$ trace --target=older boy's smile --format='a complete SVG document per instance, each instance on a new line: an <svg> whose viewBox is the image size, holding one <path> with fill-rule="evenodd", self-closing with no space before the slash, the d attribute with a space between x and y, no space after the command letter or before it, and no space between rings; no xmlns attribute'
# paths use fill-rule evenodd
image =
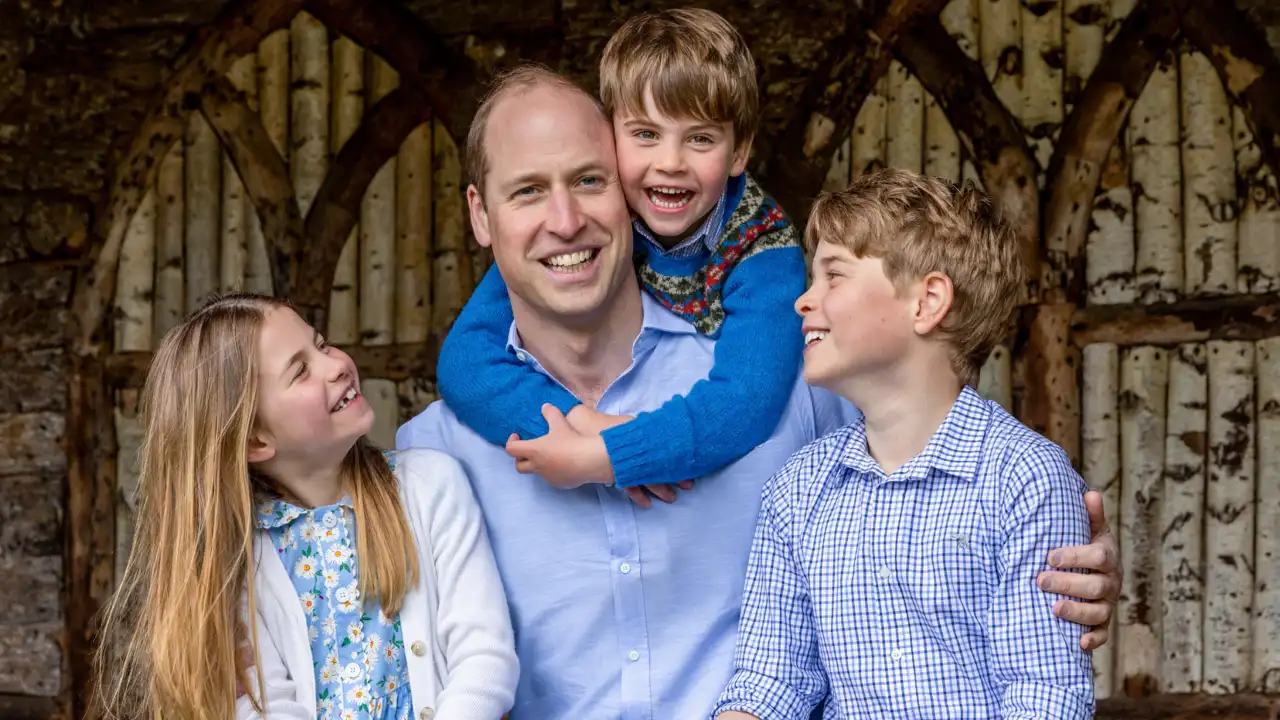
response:
<svg viewBox="0 0 1280 720"><path fill-rule="evenodd" d="M809 328L807 327L802 330L805 338L805 352L818 343L827 337L828 330L824 329Z"/></svg>

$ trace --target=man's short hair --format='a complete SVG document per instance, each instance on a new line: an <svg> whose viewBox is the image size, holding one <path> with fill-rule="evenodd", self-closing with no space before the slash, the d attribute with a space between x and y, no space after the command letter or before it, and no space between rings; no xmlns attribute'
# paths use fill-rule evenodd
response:
<svg viewBox="0 0 1280 720"><path fill-rule="evenodd" d="M940 328L952 346L952 367L962 379L971 376L1010 329L1021 287L1025 284L1026 274L1013 228L1002 219L991 198L968 182L961 188L945 180L890 167L856 179L847 190L821 193L812 208L805 233L805 248L811 254L820 241L848 249L857 257L882 258L886 276L899 289L933 271L947 274L953 285L955 299Z"/></svg>
<svg viewBox="0 0 1280 720"><path fill-rule="evenodd" d="M671 117L731 123L737 147L751 139L756 131L759 112L759 93L753 58L742 36L730 23L717 13L699 8L680 8L639 15L625 22L606 44L600 66L600 87L604 108L611 118L618 112L643 115L645 90L651 91L656 110Z"/></svg>
<svg viewBox="0 0 1280 720"><path fill-rule="evenodd" d="M483 201L488 162L486 146L487 122L495 106L509 94L529 91L539 86L551 86L578 93L590 101L601 114L601 118L607 119L600 101L572 80L541 64L529 62L498 73L492 81L475 114L466 139L465 158L465 168L469 182L475 185Z"/></svg>

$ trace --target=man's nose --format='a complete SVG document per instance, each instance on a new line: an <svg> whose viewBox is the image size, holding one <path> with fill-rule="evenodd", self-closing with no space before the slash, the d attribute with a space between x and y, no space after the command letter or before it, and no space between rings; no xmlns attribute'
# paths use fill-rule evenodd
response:
<svg viewBox="0 0 1280 720"><path fill-rule="evenodd" d="M585 223L578 199L568 189L558 189L552 192L548 208L548 216L546 222L546 227L548 231L564 239L574 238L582 228Z"/></svg>

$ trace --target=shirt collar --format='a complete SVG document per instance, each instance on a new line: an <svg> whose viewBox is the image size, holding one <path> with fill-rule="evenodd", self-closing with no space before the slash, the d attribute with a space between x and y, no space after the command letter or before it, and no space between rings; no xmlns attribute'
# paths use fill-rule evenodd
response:
<svg viewBox="0 0 1280 720"><path fill-rule="evenodd" d="M971 482L976 475L978 464L981 459L982 445L991 414L990 404L972 388L966 385L937 430L931 437L924 450L901 467L895 474L901 480L926 480L932 469ZM881 472L867 449L865 422L862 418L847 428L848 435L842 451L842 464L861 473Z"/></svg>
<svg viewBox="0 0 1280 720"><path fill-rule="evenodd" d="M669 310L649 294L641 291L642 311L642 323L641 338L650 332L691 335L697 334L696 328L691 324ZM531 357L530 353L523 349L522 342L515 321L510 324L506 346L507 350L519 356L523 355ZM522 362L527 358L521 357Z"/></svg>
<svg viewBox="0 0 1280 720"><path fill-rule="evenodd" d="M635 233L642 237L657 252L672 257L682 257L696 254L704 248L709 251L714 251L718 245L724 222L724 213L729 188L727 183L716 204L698 229L691 235L670 249L663 248L640 218L632 222Z"/></svg>
<svg viewBox="0 0 1280 720"><path fill-rule="evenodd" d="M280 498L270 498L259 502L256 519L256 527L263 529L286 527L299 517L329 508L340 506L355 510L350 495L344 495L337 503L319 508L309 509L293 504Z"/></svg>

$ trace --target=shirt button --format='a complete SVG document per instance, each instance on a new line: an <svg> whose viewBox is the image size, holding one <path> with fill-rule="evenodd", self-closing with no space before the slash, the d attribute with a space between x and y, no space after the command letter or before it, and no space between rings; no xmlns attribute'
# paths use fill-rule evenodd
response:
<svg viewBox="0 0 1280 720"><path fill-rule="evenodd" d="M623 574L627 574L631 571L631 567L628 562L623 562L620 566L620 572Z"/></svg>
<svg viewBox="0 0 1280 720"><path fill-rule="evenodd" d="M891 658L896 661L901 660L904 654L903 650L899 649L894 649L891 653Z"/></svg>
<svg viewBox="0 0 1280 720"><path fill-rule="evenodd" d="M526 361L528 357L524 351L517 351L516 355L518 359L522 362Z"/></svg>
<svg viewBox="0 0 1280 720"><path fill-rule="evenodd" d="M891 574L889 569L886 567L881 567L878 572L879 577L884 578L888 578Z"/></svg>
<svg viewBox="0 0 1280 720"><path fill-rule="evenodd" d="M413 654L420 657L425 655L426 650L425 643L419 640L412 643L410 648Z"/></svg>
<svg viewBox="0 0 1280 720"><path fill-rule="evenodd" d="M420 720L431 720L434 718L435 714L433 709L429 707L425 707L419 712L419 716Z"/></svg>
<svg viewBox="0 0 1280 720"><path fill-rule="evenodd" d="M633 650L628 653L628 658L632 661L638 661L640 656L639 651Z"/></svg>

